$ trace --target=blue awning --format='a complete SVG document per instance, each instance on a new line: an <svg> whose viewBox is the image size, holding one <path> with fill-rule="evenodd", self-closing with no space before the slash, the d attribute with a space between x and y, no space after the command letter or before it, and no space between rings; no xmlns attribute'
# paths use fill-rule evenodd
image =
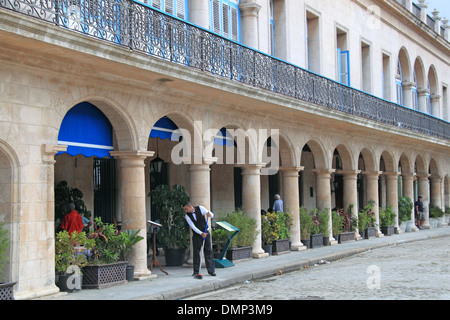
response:
<svg viewBox="0 0 450 320"><path fill-rule="evenodd" d="M227 131L225 127L223 127L217 134L214 140L214 144L216 144L222 146L224 145L229 146L234 146L235 144L234 137Z"/></svg>
<svg viewBox="0 0 450 320"><path fill-rule="evenodd" d="M78 104L68 111L62 122L58 137L58 144L63 145L69 145L66 152L72 156L81 154L87 157L95 156L100 158L109 157L109 152L113 150L113 136L112 125L104 114L95 106L87 102L83 102Z"/></svg>
<svg viewBox="0 0 450 320"><path fill-rule="evenodd" d="M157 121L153 127L150 133L150 137L153 138L168 139L174 141L179 141L181 133L177 132L173 132L178 129L177 125L168 117L164 116Z"/></svg>

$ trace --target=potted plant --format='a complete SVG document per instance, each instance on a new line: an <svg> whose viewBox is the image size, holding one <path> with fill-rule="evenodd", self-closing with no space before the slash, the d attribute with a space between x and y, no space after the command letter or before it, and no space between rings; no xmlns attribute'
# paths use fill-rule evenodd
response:
<svg viewBox="0 0 450 320"><path fill-rule="evenodd" d="M392 210L391 205L389 205L386 209L380 208L380 212L379 212L381 228L384 235L389 236L395 233L395 229L393 225L395 216L395 214Z"/></svg>
<svg viewBox="0 0 450 320"><path fill-rule="evenodd" d="M236 210L227 214L223 219L240 230L238 234L233 238L230 244L230 247L227 251L226 258L231 261L249 259L252 257L252 247L254 243L257 233L256 228L256 221L248 216L240 209L236 209Z"/></svg>
<svg viewBox="0 0 450 320"><path fill-rule="evenodd" d="M375 230L376 218L374 213L372 209L375 203L373 200L370 200L368 205L367 205L360 210L358 214L358 226L359 232L361 235L363 239L368 239L372 237L375 237Z"/></svg>
<svg viewBox="0 0 450 320"><path fill-rule="evenodd" d="M290 253L289 241L290 243L290 228L292 223L292 219L288 212L276 212L275 214L277 217L274 224L278 225L277 229L277 233L278 239L275 239L272 243L273 248L272 251L273 254L276 255L284 253Z"/></svg>
<svg viewBox="0 0 450 320"><path fill-rule="evenodd" d="M88 264L88 258L86 252L92 248L95 242L93 239L88 239L85 232L78 233L76 230L71 235L65 230L57 233L55 243L55 284L59 287L60 291L72 293L81 290L83 275L81 271L82 268Z"/></svg>
<svg viewBox="0 0 450 320"><path fill-rule="evenodd" d="M171 189L166 185L158 185L149 195L153 204L160 215L160 222L161 226L158 232L158 241L164 249L166 266L180 266L184 263L185 251L189 246L190 242L189 238L190 234L189 227L185 219L185 213L183 206L189 199L183 186L175 185Z"/></svg>
<svg viewBox="0 0 450 320"><path fill-rule="evenodd" d="M126 233L122 233L117 229L116 225L102 222L100 217L94 218L94 231L89 234L88 238L95 241L92 250L92 254L87 265L82 269L83 275L83 288L95 288L99 289L115 285L118 285L127 283L126 276L126 271L127 261L119 261L123 256L122 251L127 237Z"/></svg>
<svg viewBox="0 0 450 320"><path fill-rule="evenodd" d="M275 223L278 216L277 214L269 211L266 215L261 215L261 233L263 245L263 250L271 255L272 254L273 242L276 240L278 240L279 224Z"/></svg>
<svg viewBox="0 0 450 320"><path fill-rule="evenodd" d="M440 227L442 226L442 216L444 215L444 211L438 207L431 207L430 210L430 223L433 228ZM434 221L431 220L433 219Z"/></svg>
<svg viewBox="0 0 450 320"><path fill-rule="evenodd" d="M318 210L317 208L310 211L311 218L313 223L312 225L311 234L310 239L311 237L310 246L312 248L316 248L322 246L323 246L323 233L320 232L320 221L318 217Z"/></svg>
<svg viewBox="0 0 450 320"><path fill-rule="evenodd" d="M346 212L342 209L338 210L337 213L343 218L342 223L342 229L338 239L339 239L338 242L341 243L347 241L356 239L355 238L355 233L354 231L356 227L358 222L356 216L356 220L352 213L353 209L353 204L350 204Z"/></svg>
<svg viewBox="0 0 450 320"><path fill-rule="evenodd" d="M332 211L332 233L334 238L337 239L338 239L342 231L343 219L343 217L339 214L338 209Z"/></svg>
<svg viewBox="0 0 450 320"><path fill-rule="evenodd" d="M124 238L124 242L122 246L121 253L123 262L124 261L129 261L128 256L129 252L134 245L138 242L144 239L143 237L139 235L140 230L134 230L126 229L128 230L124 230L120 233L123 233L125 237ZM126 277L127 281L133 281L134 277L134 266L129 264L128 264L126 268Z"/></svg>
<svg viewBox="0 0 450 320"><path fill-rule="evenodd" d="M405 230L406 232L410 232L414 223L414 222L411 218L412 208L413 210L413 204L410 198L404 197L399 197L398 203L399 217L399 224L405 224Z"/></svg>
<svg viewBox="0 0 450 320"><path fill-rule="evenodd" d="M0 300L14 300L13 288L16 282L4 282L6 277L3 274L5 266L8 261L8 250L10 242L8 232L4 227L4 223L0 223Z"/></svg>
<svg viewBox="0 0 450 320"><path fill-rule="evenodd" d="M329 227L330 219L329 214L329 210L330 209L326 208L322 210L317 212L318 225L319 231L318 229L318 234L322 234L322 245L329 245L330 230ZM319 242L320 240L320 236L318 240ZM320 242L318 244L320 247ZM317 248L317 243L316 246Z"/></svg>
<svg viewBox="0 0 450 320"><path fill-rule="evenodd" d="M310 242L311 232L313 225L312 217L304 207L300 207L300 213L299 211L300 221L301 241L306 247L306 248L310 248Z"/></svg>

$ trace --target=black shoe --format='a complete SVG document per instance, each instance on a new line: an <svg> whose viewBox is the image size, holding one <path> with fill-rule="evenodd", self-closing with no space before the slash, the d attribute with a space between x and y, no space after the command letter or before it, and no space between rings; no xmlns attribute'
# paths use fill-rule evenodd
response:
<svg viewBox="0 0 450 320"><path fill-rule="evenodd" d="M208 274L211 276L216 276L216 273L214 272Z"/></svg>
<svg viewBox="0 0 450 320"><path fill-rule="evenodd" d="M197 273L195 272L191 275L193 276L197 276L198 275L198 271Z"/></svg>

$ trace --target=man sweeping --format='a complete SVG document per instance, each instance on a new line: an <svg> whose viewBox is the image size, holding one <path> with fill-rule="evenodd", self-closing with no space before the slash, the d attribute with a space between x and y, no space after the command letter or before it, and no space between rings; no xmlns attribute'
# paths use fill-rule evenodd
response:
<svg viewBox="0 0 450 320"><path fill-rule="evenodd" d="M214 217L214 214L203 206L194 206L188 201L183 207L186 213L185 218L187 222L193 231L192 244L193 242L193 276L199 279L203 278L200 273L201 263L201 249L203 248L205 263L208 273L212 276L216 276L215 271L215 263L213 257L211 240L211 236L207 231L207 224L210 219Z"/></svg>

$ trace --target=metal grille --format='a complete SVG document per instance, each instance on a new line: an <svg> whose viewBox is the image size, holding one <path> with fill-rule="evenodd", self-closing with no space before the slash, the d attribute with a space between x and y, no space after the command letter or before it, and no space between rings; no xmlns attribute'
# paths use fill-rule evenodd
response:
<svg viewBox="0 0 450 320"><path fill-rule="evenodd" d="M14 290L14 286L16 283L17 282L14 282L10 283L0 284L0 300L14 300L14 296L13 292Z"/></svg>
<svg viewBox="0 0 450 320"><path fill-rule="evenodd" d="M113 219L115 216L116 207L115 203L116 199L116 160L112 159L103 159L93 158L94 174L94 213L96 217L101 217L102 221L108 223L113 223Z"/></svg>
<svg viewBox="0 0 450 320"><path fill-rule="evenodd" d="M101 265L95 265L83 267L82 271L83 273L83 288L95 288L99 289L110 286L115 285L127 283L126 276L126 270L127 262L121 262L117 263Z"/></svg>
<svg viewBox="0 0 450 320"><path fill-rule="evenodd" d="M226 39L207 30L199 28L184 21L152 9L146 5L129 0L0 0L0 7L5 8L52 23L59 26L155 56L167 60L227 78L248 85L275 92L322 106L405 129L430 135L445 139L450 139L450 123L373 96L297 67L273 57Z"/></svg>

